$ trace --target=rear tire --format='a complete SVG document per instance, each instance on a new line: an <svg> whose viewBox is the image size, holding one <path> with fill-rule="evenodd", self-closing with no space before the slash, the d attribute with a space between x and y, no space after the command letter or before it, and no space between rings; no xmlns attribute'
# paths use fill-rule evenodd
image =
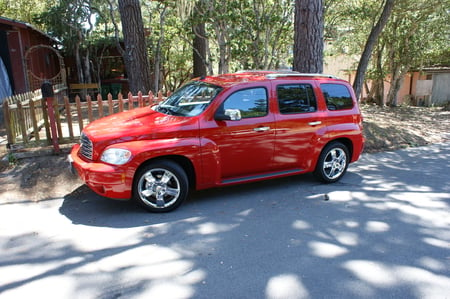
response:
<svg viewBox="0 0 450 299"><path fill-rule="evenodd" d="M168 212L178 208L187 197L189 190L188 179L184 170L177 164L168 160L162 160L149 163L139 170L134 179L133 188L133 199L137 201L144 208L151 212Z"/></svg>
<svg viewBox="0 0 450 299"><path fill-rule="evenodd" d="M341 179L341 178L346 172L349 162L350 158L348 149L345 145L339 142L332 142L326 146L321 153L318 160L316 168L314 173L319 180L325 183L333 183Z"/></svg>

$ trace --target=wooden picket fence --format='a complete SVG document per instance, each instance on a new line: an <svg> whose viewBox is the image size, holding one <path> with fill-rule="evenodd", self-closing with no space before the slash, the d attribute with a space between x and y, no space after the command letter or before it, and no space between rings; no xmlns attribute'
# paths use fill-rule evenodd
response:
<svg viewBox="0 0 450 299"><path fill-rule="evenodd" d="M81 132L85 126L94 120L105 116L124 111L156 104L160 102L165 98L160 91L156 96L151 92L145 95L140 92L135 96L130 93L125 98L122 94L118 94L118 99L113 99L111 94L108 94L107 99L103 99L99 93L94 100L88 95L84 101L78 95L72 101L55 87L55 96L52 100L55 113L55 120L57 131L58 144L65 144L78 142ZM47 100L41 96L40 91L25 94L4 100L3 106L4 120L6 129L8 145L12 151L23 148L48 146L52 144L51 125L47 112Z"/></svg>
<svg viewBox="0 0 450 299"><path fill-rule="evenodd" d="M47 109L42 109L44 100L40 89L34 91L16 95L5 98L2 106L4 122L8 142L8 146L21 145L28 145L35 135L38 142L33 142L41 145L39 134L37 134L47 118ZM55 101L60 102L67 93L67 87L63 84L53 86Z"/></svg>

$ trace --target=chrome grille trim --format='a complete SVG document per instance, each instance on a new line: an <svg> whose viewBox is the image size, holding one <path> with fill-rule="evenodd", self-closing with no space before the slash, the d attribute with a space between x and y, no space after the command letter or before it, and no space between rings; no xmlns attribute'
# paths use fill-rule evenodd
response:
<svg viewBox="0 0 450 299"><path fill-rule="evenodd" d="M80 139L81 149L80 147L80 152L82 156L90 160L92 160L93 154L93 145L89 138L83 133L82 132Z"/></svg>

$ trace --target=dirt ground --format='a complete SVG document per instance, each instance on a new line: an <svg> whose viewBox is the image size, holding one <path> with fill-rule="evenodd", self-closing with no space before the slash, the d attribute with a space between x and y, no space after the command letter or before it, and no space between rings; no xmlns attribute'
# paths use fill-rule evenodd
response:
<svg viewBox="0 0 450 299"><path fill-rule="evenodd" d="M362 111L364 119L364 132L366 139L365 152L370 153L419 146L436 143L450 142L450 111L445 111L441 108L409 107L398 107L394 108L362 105ZM0 202L39 201L62 197L72 192L88 192L87 187L82 187L82 182L75 176L70 173L66 159L67 149L61 155L46 155L21 159L15 159L13 155L4 155L0 168Z"/></svg>
<svg viewBox="0 0 450 299"><path fill-rule="evenodd" d="M446 142L450 141L450 111L441 107L415 107L409 106L392 108L367 105L362 105L361 108L364 119L364 133L366 140L365 151L370 153L382 151L393 150L409 147L423 146L429 144Z"/></svg>

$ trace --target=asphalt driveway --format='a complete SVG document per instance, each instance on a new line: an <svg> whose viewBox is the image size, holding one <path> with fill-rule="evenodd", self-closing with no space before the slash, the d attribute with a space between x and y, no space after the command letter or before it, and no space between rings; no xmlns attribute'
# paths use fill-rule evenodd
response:
<svg viewBox="0 0 450 299"><path fill-rule="evenodd" d="M0 298L269 298L450 298L450 143L397 151L367 155L351 166L341 182L331 185L320 184L310 174L252 184L203 191L192 194L191 199L174 212L166 214L150 214L128 202L109 200L96 195L84 186L61 198L38 202L0 203Z"/></svg>

